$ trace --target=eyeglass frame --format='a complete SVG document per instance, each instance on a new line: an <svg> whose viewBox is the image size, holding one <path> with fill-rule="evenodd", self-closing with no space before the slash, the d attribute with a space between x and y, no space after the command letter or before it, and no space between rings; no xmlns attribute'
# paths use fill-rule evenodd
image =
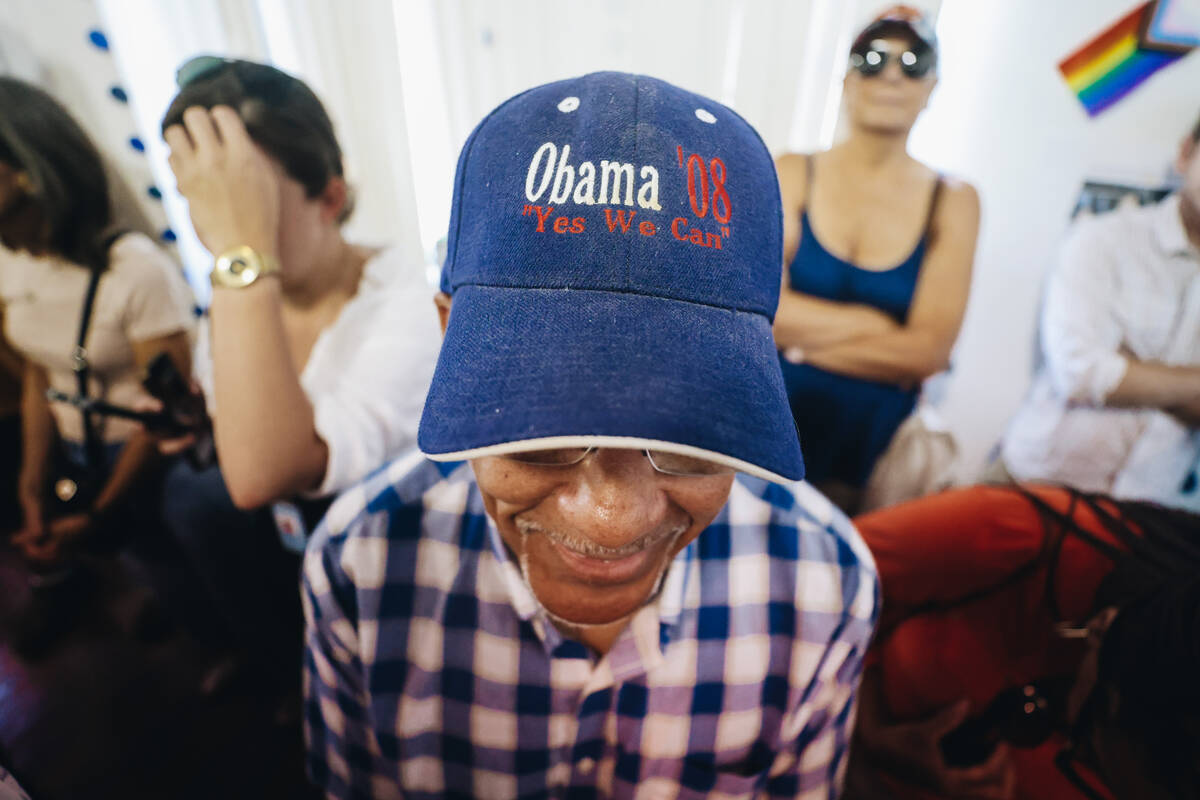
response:
<svg viewBox="0 0 1200 800"><path fill-rule="evenodd" d="M578 466L594 452L601 449L628 449L626 448L603 448L599 445L590 445L583 448L566 447L535 449L504 454L499 457L524 465L554 469ZM718 467L720 471L707 473L674 472L662 468L655 461L652 453L665 451L655 451L644 447L640 452L646 457L655 472L672 477L694 478L707 477L719 477L737 473L735 468L696 456L685 456ZM549 450L565 451L580 449L580 455L573 460L559 463L549 463L524 460L521 456Z"/></svg>

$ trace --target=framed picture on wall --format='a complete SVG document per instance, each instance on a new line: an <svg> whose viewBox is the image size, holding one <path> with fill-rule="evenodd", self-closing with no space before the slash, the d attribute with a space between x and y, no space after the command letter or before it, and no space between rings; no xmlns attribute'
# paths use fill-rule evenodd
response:
<svg viewBox="0 0 1200 800"><path fill-rule="evenodd" d="M1135 202L1140 205L1147 205L1159 202L1172 191L1173 187L1165 185L1149 187L1089 180L1083 185L1072 214L1072 219L1082 213L1099 214L1112 210L1124 202Z"/></svg>

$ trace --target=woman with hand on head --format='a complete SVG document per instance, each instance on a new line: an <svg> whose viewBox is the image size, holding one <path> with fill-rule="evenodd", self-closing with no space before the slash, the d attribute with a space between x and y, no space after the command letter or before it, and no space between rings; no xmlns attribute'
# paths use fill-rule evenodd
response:
<svg viewBox="0 0 1200 800"><path fill-rule="evenodd" d="M274 609L299 625L298 562L282 552L275 529L313 527L329 498L412 445L440 343L432 293L421 264L406 263L399 248L372 248L346 241L341 230L352 206L339 143L323 104L303 82L270 66L203 55L184 64L177 75L180 90L161 123L180 192L187 198L194 229L214 257L212 302L196 353L196 375L207 397L220 468L198 473L182 465L168 477L168 521L191 555L228 627L245 648L258 649L264 632L281 627L264 618Z"/></svg>
<svg viewBox="0 0 1200 800"><path fill-rule="evenodd" d="M784 206L785 257L784 285L775 321L775 337L810 480L851 514L858 508L864 486L900 424L913 412L922 381L946 368L966 307L979 222L979 199L972 185L944 177L907 153L908 135L936 83L937 43L931 28L918 12L900 5L884 12L855 39L843 87L849 134L829 151L811 155L787 154L776 160Z"/></svg>
<svg viewBox="0 0 1200 800"><path fill-rule="evenodd" d="M142 397L141 372L154 356L166 352L180 370L189 371L193 300L179 269L146 235L122 231L114 225L109 183L99 152L63 107L42 90L12 78L0 78L0 241L10 252L0 254L0 290L6 338L25 359L21 403L23 455L18 487L23 524L14 541L30 561L45 566L60 563L70 551L106 532L126 534L132 498L158 457L153 439L132 421L83 414L76 406L47 400L47 388L127 407ZM65 461L87 478L74 488L80 495L67 498L65 488L52 485ZM84 316L88 316L82 350L76 349ZM73 500L69 510L55 508L59 500ZM95 488L86 498L83 483Z"/></svg>

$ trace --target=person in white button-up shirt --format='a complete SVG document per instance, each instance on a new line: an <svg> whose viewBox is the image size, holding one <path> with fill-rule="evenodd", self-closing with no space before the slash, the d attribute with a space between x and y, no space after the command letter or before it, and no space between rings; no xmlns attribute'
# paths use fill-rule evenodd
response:
<svg viewBox="0 0 1200 800"><path fill-rule="evenodd" d="M186 62L177 72L178 91L161 123L172 167L198 237L216 258L209 321L200 327L195 376L206 397L220 467L196 471L182 463L165 477L167 530L187 554L207 598L194 627L230 653L232 664L261 679L264 692L296 684L301 621L297 584L299 561L296 551L334 496L415 444L418 422L441 342L432 291L421 265L407 262L399 248L375 249L345 239L342 227L353 206L340 144L322 103L304 82L269 65L202 55ZM239 285L228 278L232 255L263 267ZM217 684L226 664L218 664L207 685Z"/></svg>
<svg viewBox="0 0 1200 800"><path fill-rule="evenodd" d="M1001 446L1005 468L1018 480L1052 481L1123 498L1148 500L1198 511L1197 461L1200 456L1200 123L1181 145L1177 166L1184 179L1181 189L1155 206L1122 208L1100 217L1081 220L1069 234L1047 286L1042 318L1041 343L1045 359L1027 399L1010 424Z"/></svg>

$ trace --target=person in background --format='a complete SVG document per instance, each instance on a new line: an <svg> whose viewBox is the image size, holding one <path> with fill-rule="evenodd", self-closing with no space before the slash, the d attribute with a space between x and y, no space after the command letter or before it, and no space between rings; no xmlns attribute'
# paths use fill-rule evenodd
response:
<svg viewBox="0 0 1200 800"><path fill-rule="evenodd" d="M845 510L854 512L875 464L915 406L923 380L947 368L967 303L980 214L978 194L971 185L939 174L907 153L908 135L936 83L938 51L933 31L918 13L901 5L883 13L855 38L843 86L849 132L845 140L828 151L812 155L786 154L777 160L785 223L784 284L774 328L790 402L805 456L809 479Z"/></svg>
<svg viewBox="0 0 1200 800"><path fill-rule="evenodd" d="M846 799L920 800L1017 797L1032 800L1200 797L1200 687L1194 679L1200 666L1200 542L1200 516L1149 504L1117 501L1064 488L1041 486L976 487L950 491L855 518L878 564L884 592L884 615L868 658Z"/></svg>
<svg viewBox="0 0 1200 800"><path fill-rule="evenodd" d="M77 551L132 534L135 519L145 522L156 502L134 499L152 477L159 459L153 438L132 421L84 415L73 405L47 400L47 388L75 396L79 387L77 368L86 365L88 397L130 407L142 397L141 372L154 356L165 352L179 369L189 370L193 301L178 266L142 233L123 232L114 225L108 180L99 154L83 130L57 101L40 89L12 78L0 78L0 244L0 302L3 306L4 335L24 361L21 408L22 456L17 488L22 520L13 540L25 557L45 575L54 574ZM95 290L82 353L76 350L82 319L92 285ZM79 479L70 483L77 496L64 496L56 479L68 472ZM26 619L35 621L42 609L36 599ZM60 511L58 500L74 503Z"/></svg>
<svg viewBox="0 0 1200 800"><path fill-rule="evenodd" d="M207 399L220 466L198 472L181 463L167 479L167 518L201 574L233 649L298 677L300 611L297 591L298 557L282 550L279 534L303 541L304 529L316 523L331 497L415 443L417 424L439 345L436 319L422 265L406 262L399 247L375 248L347 241L341 230L352 210L351 190L344 176L342 151L322 103L302 81L265 64L205 56L186 62L178 72L179 90L161 122L180 192L187 199L194 228L215 259L209 323L202 327L195 358L197 378ZM238 197L246 180L265 188L251 206ZM189 444L184 440L165 444L171 450Z"/></svg>
<svg viewBox="0 0 1200 800"><path fill-rule="evenodd" d="M72 515L52 518L46 504L58 446L69 459L84 459L86 421L75 406L46 399L48 387L73 396L76 392L74 352L90 276L99 276L86 343L90 397L128 407L143 395L139 374L152 357L165 351L181 369L190 369L191 296L177 266L143 234L115 231L110 209L108 183L100 156L81 128L57 102L42 90L14 79L0 78L0 240L8 251L0 262L0 285L6 338L25 360L22 387L23 456L19 484L22 528L16 540L30 559L52 561L93 532L97 521L121 505L157 458L154 440L135 423L119 419L93 420L102 451L102 463L90 465L103 472L104 483L89 506Z"/></svg>
<svg viewBox="0 0 1200 800"><path fill-rule="evenodd" d="M13 348L4 335L3 306L0 302L0 536L16 531L21 525L21 513L18 498L18 478L21 460L20 414L21 384L24 371L24 360Z"/></svg>
<svg viewBox="0 0 1200 800"><path fill-rule="evenodd" d="M307 620L307 732L310 774L329 797L773 797L836 797L840 789L861 661L875 618L877 583L868 557L849 521L801 478L804 471L770 333L783 240L774 168L758 134L730 109L652 78L609 71L540 86L506 101L477 126L459 159L440 307L446 337L422 419L418 453L400 459L335 503L306 553L304 585ZM701 191L714 198L714 218L699 214ZM676 164L684 157L692 164L693 181ZM737 233L721 236L722 216ZM238 193L252 207L258 192Z"/></svg>
<svg viewBox="0 0 1200 800"><path fill-rule="evenodd" d="M1048 278L1042 312L1040 342L1044 358L1026 400L1010 422L1001 442L1001 461L993 468L998 477L1063 483L1080 489L1200 511L1200 281L1195 280L1200 268L1200 124L1182 140L1175 164L1183 179L1179 191L1150 207L1123 207L1103 215L1077 221L1063 245L1057 265Z"/></svg>

